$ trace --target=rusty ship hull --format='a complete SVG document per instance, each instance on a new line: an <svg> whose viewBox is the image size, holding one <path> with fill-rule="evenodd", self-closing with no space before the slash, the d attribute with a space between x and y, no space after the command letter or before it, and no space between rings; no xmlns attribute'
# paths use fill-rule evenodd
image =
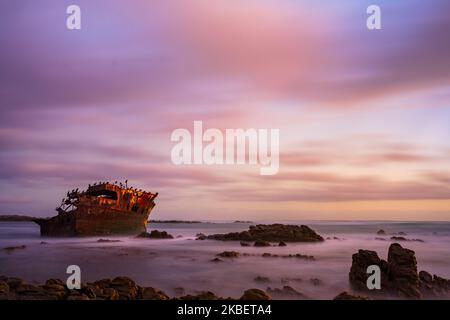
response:
<svg viewBox="0 0 450 320"><path fill-rule="evenodd" d="M39 219L33 220L40 226L41 236L60 237L93 236L108 235L129 235L138 234L146 230L146 225L149 216L152 210L155 205L154 200L158 194L154 194L121 187L114 184L100 184L93 186L89 186L88 190L83 192L73 191L68 194L68 199L63 199L63 205L57 208L58 215L48 219Z"/></svg>

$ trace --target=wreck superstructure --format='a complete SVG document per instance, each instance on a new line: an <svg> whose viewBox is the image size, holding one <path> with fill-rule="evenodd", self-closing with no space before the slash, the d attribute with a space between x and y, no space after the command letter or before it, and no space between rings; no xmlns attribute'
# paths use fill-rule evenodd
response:
<svg viewBox="0 0 450 320"><path fill-rule="evenodd" d="M151 211L155 205L154 201L159 193L152 193L128 187L126 183L122 184L104 182L100 182L89 186L86 191L80 191L77 189L67 192L67 197L63 199L60 206L56 209L58 215L48 219L36 219L35 222L40 225L42 236L86 236L124 234L137 234L146 231L146 224Z"/></svg>

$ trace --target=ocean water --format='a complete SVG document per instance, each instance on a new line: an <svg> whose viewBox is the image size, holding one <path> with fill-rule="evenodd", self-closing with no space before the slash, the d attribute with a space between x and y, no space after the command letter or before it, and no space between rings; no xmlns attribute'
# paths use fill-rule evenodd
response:
<svg viewBox="0 0 450 320"><path fill-rule="evenodd" d="M96 241L101 237L83 238L42 238L39 234L39 226L29 222L0 222L0 275L20 277L32 283L41 283L50 278L67 279L66 269L68 265L80 265L82 281L86 282L119 276L129 276L142 286L153 286L161 289L171 296L179 294L180 287L188 294L207 290L221 296L238 298L248 288L281 288L285 285L289 285L311 299L331 299L344 290L350 291L348 280L352 254L359 249L376 250L382 259L386 259L391 236L399 232L405 232L408 239L421 239L425 242L400 242L403 246L415 251L419 269L450 279L450 222L342 222L336 221L318 222L314 221L292 222L285 223L308 225L324 237L338 238L319 243L290 243L285 247L241 247L238 241L226 242L210 240L199 241L195 239L197 233L212 234L248 230L249 223L156 223L148 226L149 230L165 230L177 238L170 240L139 239L134 237L102 237L121 241L114 243L100 243ZM309 261L293 258L266 258L259 256L266 252L277 254L302 254L313 255L317 260ZM218 254L226 249L251 254L233 259L223 258L224 262L210 262ZM378 229L384 229L388 234L385 241L375 239ZM9 252L2 248L25 245L26 249L20 249ZM270 278L270 282L263 283L253 280L258 276ZM319 278L319 283L311 281Z"/></svg>

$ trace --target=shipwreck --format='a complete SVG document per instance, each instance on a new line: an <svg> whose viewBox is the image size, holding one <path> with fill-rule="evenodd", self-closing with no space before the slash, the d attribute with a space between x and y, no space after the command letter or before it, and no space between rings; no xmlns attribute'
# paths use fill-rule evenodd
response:
<svg viewBox="0 0 450 320"><path fill-rule="evenodd" d="M59 213L51 218L34 220L40 227L41 236L87 236L137 234L146 231L146 225L150 214L155 205L154 201L158 194L135 189L127 186L127 180L125 184L119 183L100 182L88 186L87 190L81 192L77 189L67 192L67 196L63 199L60 206L55 209Z"/></svg>

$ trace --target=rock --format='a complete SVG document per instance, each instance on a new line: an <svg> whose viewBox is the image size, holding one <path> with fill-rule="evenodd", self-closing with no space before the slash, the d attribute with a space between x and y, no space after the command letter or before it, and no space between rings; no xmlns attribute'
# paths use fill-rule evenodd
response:
<svg viewBox="0 0 450 320"><path fill-rule="evenodd" d="M78 294L75 292L71 292L66 298L66 300L90 300L88 296L87 295L78 293Z"/></svg>
<svg viewBox="0 0 450 320"><path fill-rule="evenodd" d="M17 250L22 250L26 248L25 244L20 246L16 246L6 247L2 249L8 253L11 253Z"/></svg>
<svg viewBox="0 0 450 320"><path fill-rule="evenodd" d="M314 256L299 254L295 254L294 257L298 259L309 260L315 260L315 257Z"/></svg>
<svg viewBox="0 0 450 320"><path fill-rule="evenodd" d="M100 289L100 292L97 292L96 295L97 299L104 300L117 300L120 298L119 294L116 289L110 288L103 288L105 289Z"/></svg>
<svg viewBox="0 0 450 320"><path fill-rule="evenodd" d="M305 225L300 226L296 225L270 224L272 225L262 225L250 226L248 231L235 232L224 234L219 234L209 235L208 239L220 240L225 241L231 240L240 241L255 241L259 240L271 242L277 242L281 241L286 242L315 242L324 241L324 239L314 231Z"/></svg>
<svg viewBox="0 0 450 320"><path fill-rule="evenodd" d="M434 285L430 274L423 272L419 275L417 271L417 263L414 251L404 248L399 243L394 243L390 245L388 252L388 261L381 260L378 256L376 252L367 250L360 250L352 256L352 264L349 276L349 281L353 289L369 292L366 283L368 276L366 272L368 266L373 265L379 266L381 271L381 289L371 291L372 294L381 293L389 293L397 295L401 297L416 299L422 297L421 288L425 292L430 293L434 292Z"/></svg>
<svg viewBox="0 0 450 320"><path fill-rule="evenodd" d="M15 290L16 298L19 300L57 300L57 297L50 295L46 292L44 288L38 286L30 285L32 284L21 283Z"/></svg>
<svg viewBox="0 0 450 320"><path fill-rule="evenodd" d="M271 300L271 298L267 293L262 290L258 289L249 289L244 292L245 293L241 296L240 300Z"/></svg>
<svg viewBox="0 0 450 320"><path fill-rule="evenodd" d="M7 278L6 282L11 290L14 290L21 285L25 283L23 279L12 277L11 278Z"/></svg>
<svg viewBox="0 0 450 320"><path fill-rule="evenodd" d="M218 262L223 262L223 260L219 258L215 257L217 258L215 258L209 261L217 263Z"/></svg>
<svg viewBox="0 0 450 320"><path fill-rule="evenodd" d="M359 296L353 295L350 294L345 291L343 292L342 292L333 299L334 300L368 300L368 298L363 296Z"/></svg>
<svg viewBox="0 0 450 320"><path fill-rule="evenodd" d="M433 276L429 273L425 271L419 271L419 285L420 291L424 296L429 297L450 297L450 280L446 279L440 277L435 275Z"/></svg>
<svg viewBox="0 0 450 320"><path fill-rule="evenodd" d="M379 229L381 230L378 230L376 234L379 235L386 235L386 233L383 229Z"/></svg>
<svg viewBox="0 0 450 320"><path fill-rule="evenodd" d="M393 236L389 239L396 241L407 241L409 240L403 237L395 236Z"/></svg>
<svg viewBox="0 0 450 320"><path fill-rule="evenodd" d="M400 244L394 243L389 247L388 258L388 268L389 278L392 282L393 286L400 295L410 298L420 298L421 294L419 290L419 277L417 269L417 263L414 251L402 247Z"/></svg>
<svg viewBox="0 0 450 320"><path fill-rule="evenodd" d="M7 300L10 289L9 291L9 286L5 281L1 280L0 281L0 300Z"/></svg>
<svg viewBox="0 0 450 320"><path fill-rule="evenodd" d="M138 293L138 289L136 283L131 279L127 277L116 277L111 281L110 286L112 288L116 290L119 295L119 299L122 300L132 300L136 299Z"/></svg>
<svg viewBox="0 0 450 320"><path fill-rule="evenodd" d="M151 287L143 287L145 288L141 288L140 297L141 299L146 300L169 300L169 296L166 295L162 290L153 288Z"/></svg>
<svg viewBox="0 0 450 320"><path fill-rule="evenodd" d="M247 247L251 246L251 243L243 241L240 241L240 245L243 247Z"/></svg>
<svg viewBox="0 0 450 320"><path fill-rule="evenodd" d="M231 251L225 251L216 255L220 257L230 258L234 258L239 257L240 253L239 252Z"/></svg>
<svg viewBox="0 0 450 320"><path fill-rule="evenodd" d="M178 298L178 299L183 300L216 300L220 299L213 293L209 291L200 292L200 293L196 295L186 295Z"/></svg>
<svg viewBox="0 0 450 320"><path fill-rule="evenodd" d="M272 245L267 241L263 240L262 240L257 240L254 242L254 246L257 247L267 247Z"/></svg>
<svg viewBox="0 0 450 320"><path fill-rule="evenodd" d="M323 283L322 282L320 279L316 278L311 278L310 281L314 286L319 286Z"/></svg>
<svg viewBox="0 0 450 320"><path fill-rule="evenodd" d="M100 243L111 243L122 242L121 240L117 240L105 239L98 239L97 242Z"/></svg>
<svg viewBox="0 0 450 320"><path fill-rule="evenodd" d="M157 239L173 239L173 236L169 234L165 231L152 230L150 233L144 232L143 232L136 237L140 238Z"/></svg>
<svg viewBox="0 0 450 320"><path fill-rule="evenodd" d="M289 286L283 286L283 288L275 288L273 289L269 287L267 289L267 293L273 296L287 297L296 298L306 298L306 296L300 292Z"/></svg>
<svg viewBox="0 0 450 320"><path fill-rule="evenodd" d="M48 285L57 285L61 286L65 288L65 284L66 285L62 280L58 279L48 279L45 284Z"/></svg>
<svg viewBox="0 0 450 320"><path fill-rule="evenodd" d="M207 238L207 236L205 234L201 233L197 233L196 236L196 240L206 240Z"/></svg>
<svg viewBox="0 0 450 320"><path fill-rule="evenodd" d="M349 278L350 284L354 289L363 291L368 290L366 283L368 275L367 274L367 267L371 265L378 265L382 271L382 285L383 283L383 279L387 278L386 274L383 273L382 265L386 270L386 262L380 259L375 251L365 250L361 249L357 251L359 252L352 255L352 263L351 268L349 274Z"/></svg>
<svg viewBox="0 0 450 320"><path fill-rule="evenodd" d="M424 242L424 240L420 239L408 239L404 237L394 236L393 235L390 239L394 241L411 241L420 242Z"/></svg>
<svg viewBox="0 0 450 320"><path fill-rule="evenodd" d="M258 276L254 278L254 281L258 282L262 282L265 283L270 282L270 278L261 276Z"/></svg>
<svg viewBox="0 0 450 320"><path fill-rule="evenodd" d="M65 286L61 284L51 280L53 280L54 279L51 279L47 280L46 284L42 286L42 287L48 295L52 296L59 300L64 299L67 294L67 291Z"/></svg>
<svg viewBox="0 0 450 320"><path fill-rule="evenodd" d="M283 246L287 246L287 245L284 241L280 241L278 245L278 246L282 247Z"/></svg>
<svg viewBox="0 0 450 320"><path fill-rule="evenodd" d="M40 244L43 245L47 245L48 243L49 242L41 241Z"/></svg>
<svg viewBox="0 0 450 320"><path fill-rule="evenodd" d="M96 293L98 293L98 287L91 285L83 285L80 291L80 293L85 295L90 299L96 299Z"/></svg>

